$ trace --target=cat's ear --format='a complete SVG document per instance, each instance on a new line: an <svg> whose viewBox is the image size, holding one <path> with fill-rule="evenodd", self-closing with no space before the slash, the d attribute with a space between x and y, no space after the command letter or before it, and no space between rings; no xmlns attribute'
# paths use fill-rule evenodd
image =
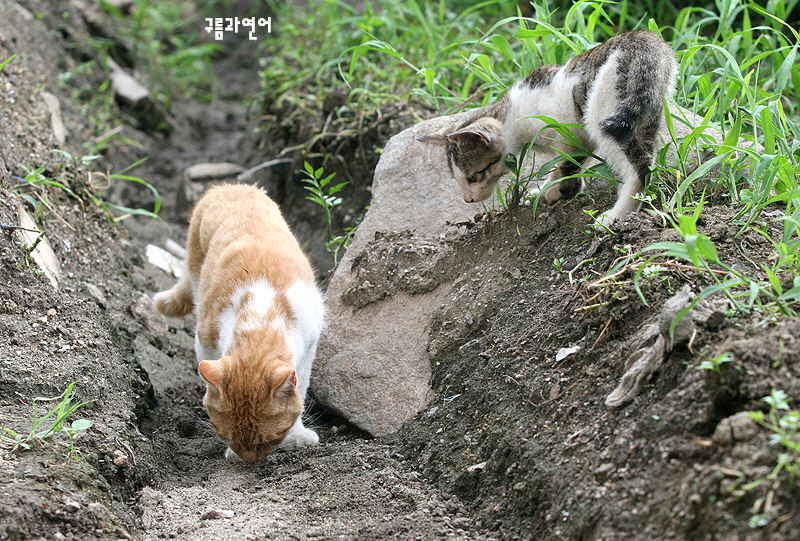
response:
<svg viewBox="0 0 800 541"><path fill-rule="evenodd" d="M223 400L225 400L222 384L225 371L225 365L222 359L218 360L202 360L199 364L198 369L200 374L206 382L215 387L220 394Z"/></svg>
<svg viewBox="0 0 800 541"><path fill-rule="evenodd" d="M419 142L430 143L439 146L446 146L448 142L448 138L445 132L440 131L426 135L420 136L415 139Z"/></svg>
<svg viewBox="0 0 800 541"><path fill-rule="evenodd" d="M275 396L279 396L288 397L293 395L298 383L296 371L287 366L284 369L276 371L276 373L273 377L273 383L275 386Z"/></svg>
<svg viewBox="0 0 800 541"><path fill-rule="evenodd" d="M479 125L472 124L464 128L451 133L447 135L447 139L456 143L460 146L465 145L483 145L490 148L493 146L496 134Z"/></svg>

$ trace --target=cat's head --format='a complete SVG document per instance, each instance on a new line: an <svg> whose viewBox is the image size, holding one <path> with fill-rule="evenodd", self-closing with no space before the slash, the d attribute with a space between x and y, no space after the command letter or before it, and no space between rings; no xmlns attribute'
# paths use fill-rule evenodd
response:
<svg viewBox="0 0 800 541"><path fill-rule="evenodd" d="M292 367L281 361L262 364L255 363L240 363L230 355L218 360L202 360L199 365L199 372L209 385L203 402L208 412L210 420L218 436L228 444L231 450L245 462L252 463L274 450L282 441L303 410L303 402L297 389L297 375Z"/></svg>
<svg viewBox="0 0 800 541"><path fill-rule="evenodd" d="M492 117L482 117L452 132L442 131L416 138L418 141L440 145L445 148L450 171L462 190L464 201L468 203L480 202L491 196L498 181L508 170L505 161L507 151L503 135L503 123Z"/></svg>

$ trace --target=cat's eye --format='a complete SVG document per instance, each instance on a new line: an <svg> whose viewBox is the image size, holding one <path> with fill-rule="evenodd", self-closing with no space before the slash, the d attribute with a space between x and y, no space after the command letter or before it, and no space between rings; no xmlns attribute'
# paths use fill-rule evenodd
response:
<svg viewBox="0 0 800 541"><path fill-rule="evenodd" d="M469 177L467 179L468 183L474 183L478 182L483 181L485 176L489 169L499 162L502 156L498 156L498 158L491 162L484 168L478 171Z"/></svg>

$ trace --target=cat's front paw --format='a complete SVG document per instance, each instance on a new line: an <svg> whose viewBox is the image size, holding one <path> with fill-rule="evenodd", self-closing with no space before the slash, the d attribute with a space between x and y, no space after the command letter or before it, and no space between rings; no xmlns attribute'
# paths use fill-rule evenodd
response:
<svg viewBox="0 0 800 541"><path fill-rule="evenodd" d="M278 448L286 450L292 450L311 445L317 444L319 441L319 436L312 430L304 427L291 430L284 439L278 446Z"/></svg>

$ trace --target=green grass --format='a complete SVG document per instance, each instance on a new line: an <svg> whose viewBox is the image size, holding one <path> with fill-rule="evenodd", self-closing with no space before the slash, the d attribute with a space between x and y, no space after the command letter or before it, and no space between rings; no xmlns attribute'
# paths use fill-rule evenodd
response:
<svg viewBox="0 0 800 541"><path fill-rule="evenodd" d="M492 102L532 69L543 64L560 64L623 30L648 29L657 32L675 48L679 64L675 102L700 118L699 124L686 138L675 137L676 127L687 119L666 114L672 141L660 152L645 199L646 208L658 213L679 232L684 242L652 245L645 250L659 252L640 266L639 273L666 257L691 262L707 285L700 296L723 291L739 311L759 310L794 315L800 298L800 271L796 254L800 245L800 76L797 32L785 19L800 5L800 0L767 2L766 6L738 0L719 0L704 7L687 7L677 10L665 2L650 2L649 9L629 2L591 1L556 4L539 4L523 13L514 2L490 1L479 4L425 1L366 3L359 10L336 0L316 0L300 19L290 7L278 8L278 35L273 50L287 53L264 57L264 99L291 102L298 110L320 108L329 89L346 83L350 94L341 109L371 114L393 101L416 100L443 114ZM710 238L697 231L696 222L704 204L726 204L737 210L734 220L740 233L753 228L773 243L773 256L762 264L762 276L752 277L725 264ZM540 180L553 163L547 163L535 178L523 176L515 160L510 187L498 190L498 199L504 207L517 205L526 198L528 183ZM602 165L581 176L614 178ZM692 155L712 150L712 158L698 166ZM783 231L777 240L767 234L771 222ZM567 126L551 125L568 137ZM767 207L779 214L764 218Z"/></svg>
<svg viewBox="0 0 800 541"><path fill-rule="evenodd" d="M10 62L11 62L16 55L16 53L4 61L2 62L0 62L0 71L2 71L5 66Z"/></svg>
<svg viewBox="0 0 800 541"><path fill-rule="evenodd" d="M215 0L199 3L185 0L158 1L154 0L135 0L131 16L125 15L106 2L102 2L106 10L118 19L120 37L130 45L133 57L144 62L143 70L151 91L168 109L173 97L192 98L210 102L213 91L214 76L211 67L211 58L224 47L217 43L203 43L197 29L205 14L203 7L210 9L218 14L224 12ZM103 44L98 42L98 47L102 48Z"/></svg>

